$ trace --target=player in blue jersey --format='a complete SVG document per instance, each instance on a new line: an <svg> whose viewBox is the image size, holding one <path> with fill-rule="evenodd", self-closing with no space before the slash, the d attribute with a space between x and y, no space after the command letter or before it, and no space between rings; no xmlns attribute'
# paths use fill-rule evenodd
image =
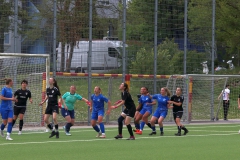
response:
<svg viewBox="0 0 240 160"><path fill-rule="evenodd" d="M179 87L177 87L176 92L176 94L172 96L170 101L168 101L169 103L173 105L173 114L174 120L178 128L178 133L174 134L177 136L181 136L181 130L184 130L184 134L182 135L186 135L189 131L181 124L181 120L183 113L183 109L182 105L184 100L184 98L182 94L182 89Z"/></svg>
<svg viewBox="0 0 240 160"><path fill-rule="evenodd" d="M111 106L112 109L118 108L120 106L124 105L125 107L125 108L118 119L118 135L113 138L117 139L121 139L123 138L122 133L123 124L123 120L125 120L125 124L127 127L128 131L131 137L126 140L135 140L135 138L133 134L133 129L132 131L131 123L130 123L132 118L134 118L136 110L136 107L132 98L131 94L129 92L128 84L126 83L121 83L119 89L121 92L121 98L122 98L121 102L115 105L116 106Z"/></svg>
<svg viewBox="0 0 240 160"><path fill-rule="evenodd" d="M101 94L101 90L99 86L96 86L94 89L94 93L91 97L90 110L92 112L91 119L91 124L94 130L98 133L96 137L103 138L107 137L106 136L105 133L105 129L104 125L102 121L103 121L104 113L104 102L108 103L108 107L107 114L110 114L111 108L111 102L106 97ZM100 130L96 122L97 122L97 120L100 127Z"/></svg>
<svg viewBox="0 0 240 160"><path fill-rule="evenodd" d="M21 84L21 88L17 90L14 94L14 96L17 100L17 102L15 102L14 109L13 125L13 127L19 115L19 130L18 135L21 135L23 126L23 120L27 105L27 102L28 98L31 104L32 102L31 92L27 89L28 81L26 80L22 80Z"/></svg>
<svg viewBox="0 0 240 160"><path fill-rule="evenodd" d="M137 116L135 120L135 123L139 125L140 126L136 126L139 128L140 128L140 129L136 131L136 135L137 134L141 135L145 124L147 124L151 129L151 125L148 121L148 117L152 114L152 105L154 105L157 103L151 99L148 94L148 88L146 87L142 87L140 93L141 91L141 97L139 99L139 106L137 106L142 108ZM142 118L142 121L140 125L139 124L139 123Z"/></svg>
<svg viewBox="0 0 240 160"><path fill-rule="evenodd" d="M150 121L152 129L152 133L148 134L151 135L156 135L156 131L155 124L156 120L158 120L158 122L160 129L160 136L162 136L164 135L163 128L163 122L164 118L166 118L168 112L168 108L172 108L169 103L168 104L170 94L169 90L165 87L164 87L160 89L160 94L156 94L152 96L149 93L149 97L157 100L158 104L157 108L152 117Z"/></svg>
<svg viewBox="0 0 240 160"><path fill-rule="evenodd" d="M70 91L65 93L62 97L62 99L65 101L66 107L65 109L64 105L62 105L61 106L61 113L63 117L64 117L67 122L67 123L64 127L66 135L68 136L72 135L69 132L71 127L74 125L75 119L74 105L77 100L82 100L86 102L86 104L87 104L91 103L86 99L84 98L80 95L76 93L76 87L72 85L71 87L70 85ZM63 103L62 102L60 102L61 104ZM61 101L61 99L59 100Z"/></svg>
<svg viewBox="0 0 240 160"><path fill-rule="evenodd" d="M6 125L8 124L6 140L13 140L10 136L10 135L12 131L12 124L13 114L12 101L18 101L14 98L11 87L13 86L13 82L12 79L4 79L6 82L6 86L2 88L1 95L0 94L1 104L1 111L2 121L3 123L1 125L1 136L4 137L4 135L3 131Z"/></svg>
<svg viewBox="0 0 240 160"><path fill-rule="evenodd" d="M39 104L41 105L47 101L48 99L48 103L46 108L44 117L44 121L47 125L50 130L52 131L50 136L48 137L50 138L56 135L56 138L59 138L58 125L57 118L57 114L59 114L58 101L58 96L60 96L61 102L63 102L64 107L67 108L65 103L62 99L61 94L59 88L57 84L57 81L53 78L49 78L49 86L46 90L46 95L45 99ZM50 124L49 119L50 115L54 116L53 117L54 125L55 125L55 129L53 131L53 126Z"/></svg>

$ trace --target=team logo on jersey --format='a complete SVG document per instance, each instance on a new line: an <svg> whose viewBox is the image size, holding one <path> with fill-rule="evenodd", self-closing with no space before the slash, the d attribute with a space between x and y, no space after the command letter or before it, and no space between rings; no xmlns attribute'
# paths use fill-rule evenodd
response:
<svg viewBox="0 0 240 160"><path fill-rule="evenodd" d="M25 94L28 95L27 91Z"/></svg>
<svg viewBox="0 0 240 160"><path fill-rule="evenodd" d="M54 90L52 90L52 93L54 93Z"/></svg>
<svg viewBox="0 0 240 160"><path fill-rule="evenodd" d="M100 102L100 99L97 99L98 102Z"/></svg>
<svg viewBox="0 0 240 160"><path fill-rule="evenodd" d="M164 101L166 101L165 97L163 100Z"/></svg>

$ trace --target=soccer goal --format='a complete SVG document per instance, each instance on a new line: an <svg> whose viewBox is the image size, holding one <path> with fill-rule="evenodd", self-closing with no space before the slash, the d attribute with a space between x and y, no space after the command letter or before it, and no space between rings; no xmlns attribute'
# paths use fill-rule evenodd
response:
<svg viewBox="0 0 240 160"><path fill-rule="evenodd" d="M13 88L13 92L22 87L21 86L21 81L24 79L28 80L28 88L32 94L33 103L32 104L28 102L26 112L24 118L24 125L33 126L41 126L43 121L42 118L44 107L43 108L38 105L41 101L45 95L45 91L48 83L45 81L49 78L50 62L49 55L45 54L32 54L10 53L0 53L0 83L1 89L5 85L5 81L2 80L5 78L11 78L14 83ZM18 121L15 123L18 124Z"/></svg>
<svg viewBox="0 0 240 160"><path fill-rule="evenodd" d="M227 83L230 87L230 105L228 111L228 119L236 119L240 116L240 112L237 107L238 107L237 100L240 93L240 88L239 90L240 82L240 75L210 75L196 74L194 75L172 75L168 80L167 84L167 88L174 94L177 87L181 87L183 92L184 100L183 106L184 112L182 119L183 121L186 120L190 123L202 121L204 122L211 121L215 121L222 120L225 112L223 108L223 101L222 96L219 97L220 93L224 90ZM171 114L169 114L169 120L172 120Z"/></svg>

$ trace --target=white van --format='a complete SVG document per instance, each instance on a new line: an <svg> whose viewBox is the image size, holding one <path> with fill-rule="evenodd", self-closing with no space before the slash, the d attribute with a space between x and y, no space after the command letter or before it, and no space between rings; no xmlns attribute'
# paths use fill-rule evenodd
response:
<svg viewBox="0 0 240 160"><path fill-rule="evenodd" d="M122 49L123 45L122 41L112 40L108 40L104 39L106 40L96 40L92 41L92 61L91 68L92 72L103 72L101 73L108 71L112 69L115 69L120 67L120 61L119 61L122 55ZM77 41L76 46L74 47L71 65L71 70L75 71L75 73L81 72L83 73L87 72L87 65L89 46L89 41ZM61 41L57 49L57 71L60 71L61 53ZM67 62L70 50L70 48L69 50L66 44L65 49L65 60ZM66 62L65 63L64 68L65 71L66 69Z"/></svg>

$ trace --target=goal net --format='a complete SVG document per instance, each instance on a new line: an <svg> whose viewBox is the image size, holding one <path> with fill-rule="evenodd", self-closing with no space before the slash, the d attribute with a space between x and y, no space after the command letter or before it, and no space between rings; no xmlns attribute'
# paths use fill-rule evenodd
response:
<svg viewBox="0 0 240 160"><path fill-rule="evenodd" d="M13 94L17 89L21 88L21 81L25 78L28 82L28 86L27 88L31 91L32 95L33 102L32 104L28 101L27 105L27 109L24 118L24 126L41 126L43 121L43 114L44 106L43 108L38 105L41 101L44 96L46 88L47 82L46 84L46 79L48 79L49 73L49 55L43 54L32 54L10 53L0 53L0 88L5 87L5 81L2 80L5 78L11 78L13 81ZM16 126L17 126L19 121L17 119Z"/></svg>
<svg viewBox="0 0 240 160"><path fill-rule="evenodd" d="M200 74L198 75L172 75L168 80L167 84L167 88L174 94L177 87L181 87L183 91L184 101L183 105L184 111L183 115L182 120L187 120L188 122L211 121L224 120L224 114L227 114L227 119L237 119L239 116L239 111L236 106L238 106L237 101L239 94L239 90L240 80L239 82L240 75L204 75ZM218 97L224 89L227 84L229 85L230 93L230 103L229 108L227 112L223 108L223 96ZM172 119L171 111L170 111L167 118L170 122Z"/></svg>

